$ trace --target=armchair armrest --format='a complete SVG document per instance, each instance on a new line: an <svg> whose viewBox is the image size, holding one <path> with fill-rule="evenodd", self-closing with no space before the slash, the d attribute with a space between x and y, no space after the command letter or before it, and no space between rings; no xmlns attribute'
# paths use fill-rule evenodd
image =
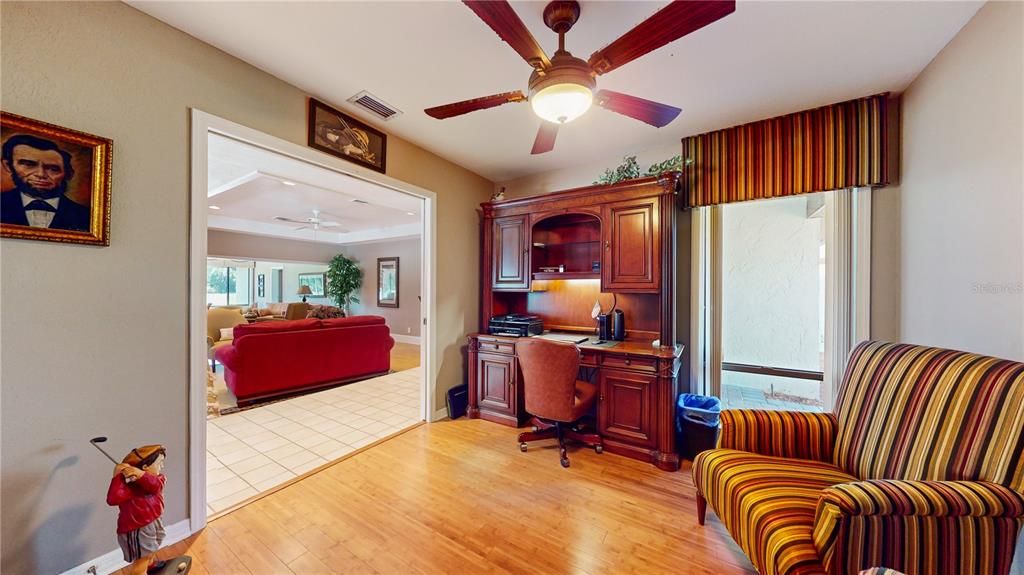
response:
<svg viewBox="0 0 1024 575"><path fill-rule="evenodd" d="M1002 485L981 481L868 480L836 485L824 490L819 500L818 509L831 505L844 515L853 516L886 515L952 517L1003 517L1024 518L1024 496Z"/></svg>
<svg viewBox="0 0 1024 575"><path fill-rule="evenodd" d="M831 463L837 431L837 419L830 413L760 410L736 410L728 409L721 412L721 431L718 447L744 451L770 456L820 461Z"/></svg>
<svg viewBox="0 0 1024 575"><path fill-rule="evenodd" d="M216 360L229 369L236 372L238 371L237 350L234 345L226 345L216 349L214 353Z"/></svg>
<svg viewBox="0 0 1024 575"><path fill-rule="evenodd" d="M813 530L813 540L827 573L842 573L868 566L882 564L901 568L904 560L912 557L926 567L924 572L945 574L974 573L1007 573L1012 559L1018 528L1024 517L1024 496L1002 485L983 481L867 480L835 485L824 490L818 501ZM941 554L945 548L972 549L973 556L961 558L970 564L959 563L956 556ZM986 565L982 571L972 570L976 565Z"/></svg>

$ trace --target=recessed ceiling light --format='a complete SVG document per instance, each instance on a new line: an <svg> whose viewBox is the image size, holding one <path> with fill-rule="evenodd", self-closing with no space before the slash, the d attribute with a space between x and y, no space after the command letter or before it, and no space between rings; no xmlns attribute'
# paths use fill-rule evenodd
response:
<svg viewBox="0 0 1024 575"><path fill-rule="evenodd" d="M294 186L297 184L294 182L286 180L282 180L282 183L285 185L290 186Z"/></svg>
<svg viewBox="0 0 1024 575"><path fill-rule="evenodd" d="M406 212L408 216L409 215L412 216L416 215L415 212Z"/></svg>
<svg viewBox="0 0 1024 575"><path fill-rule="evenodd" d="M209 208L210 209L215 210L219 210L222 209L218 206L214 205L210 205Z"/></svg>

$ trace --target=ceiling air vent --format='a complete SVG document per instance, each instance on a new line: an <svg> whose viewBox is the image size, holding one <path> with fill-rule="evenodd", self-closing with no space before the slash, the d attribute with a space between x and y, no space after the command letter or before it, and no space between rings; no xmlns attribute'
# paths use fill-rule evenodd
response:
<svg viewBox="0 0 1024 575"><path fill-rule="evenodd" d="M387 121L403 113L396 109L375 96L365 91L363 91L348 99L348 102L362 107L384 120Z"/></svg>

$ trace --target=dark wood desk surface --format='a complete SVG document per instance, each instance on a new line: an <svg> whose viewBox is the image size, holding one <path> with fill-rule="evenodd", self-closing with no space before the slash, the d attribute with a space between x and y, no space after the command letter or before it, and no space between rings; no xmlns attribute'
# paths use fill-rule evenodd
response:
<svg viewBox="0 0 1024 575"><path fill-rule="evenodd" d="M651 340L627 340L618 342L613 346L601 346L584 343L576 344L582 349L601 353L622 354L655 357L664 359L680 357L684 349L684 345L678 344L672 347L665 346L653 347ZM521 338L509 336L495 335L483 333L472 333L469 337L484 340L493 340L513 343ZM571 334L583 337L588 334Z"/></svg>

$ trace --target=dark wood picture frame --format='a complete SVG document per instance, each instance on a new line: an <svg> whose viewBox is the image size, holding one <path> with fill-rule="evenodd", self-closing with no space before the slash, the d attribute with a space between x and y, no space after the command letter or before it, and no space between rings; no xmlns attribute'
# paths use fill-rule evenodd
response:
<svg viewBox="0 0 1024 575"><path fill-rule="evenodd" d="M112 157L112 139L105 138L5 112L0 111L0 141L6 143L11 137L23 137L26 143L12 146L11 156L16 159L19 147L28 146L36 154L43 153L63 159L63 168L57 163L53 170L61 170L61 185L66 189L61 194L46 201L56 200L56 211L48 227L31 226L21 197L31 197L18 192L19 186L32 186L29 181L16 176L14 166L10 166L6 158L2 163L2 177L0 237L103 246L109 246ZM45 147L36 149L33 143Z"/></svg>
<svg viewBox="0 0 1024 575"><path fill-rule="evenodd" d="M399 299L400 289L399 291L400 276L399 257L387 257L383 258L377 258L377 307L399 308ZM394 296L393 300L389 298L382 299L382 279L385 263L394 262Z"/></svg>
<svg viewBox="0 0 1024 575"><path fill-rule="evenodd" d="M313 98L309 98L307 125L308 145L313 148L363 166L381 173L386 173L387 135L357 119Z"/></svg>

